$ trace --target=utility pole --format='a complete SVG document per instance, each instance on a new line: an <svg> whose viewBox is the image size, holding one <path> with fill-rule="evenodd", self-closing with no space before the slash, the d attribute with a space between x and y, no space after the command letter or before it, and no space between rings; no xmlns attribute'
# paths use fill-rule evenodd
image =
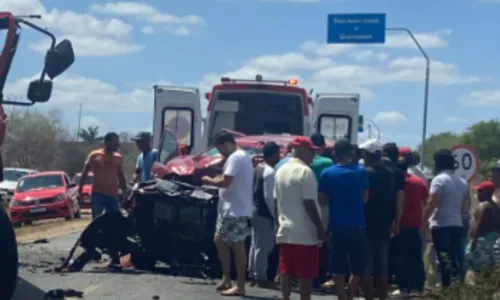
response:
<svg viewBox="0 0 500 300"><path fill-rule="evenodd" d="M371 124L368 124L368 139L371 139L372 135L372 128Z"/></svg>
<svg viewBox="0 0 500 300"><path fill-rule="evenodd" d="M82 109L82 103L80 103L79 106L78 122L77 126L76 139L77 143L79 140L79 135L81 128Z"/></svg>
<svg viewBox="0 0 500 300"><path fill-rule="evenodd" d="M421 159L421 168L423 171L425 164L425 148L427 125L428 103L429 88L430 66L430 60L428 56L425 51L411 31L409 29L401 27L396 28L386 28L387 31L395 31L406 32L411 38L420 51L426 62L425 75L425 85L424 96L423 115L422 138Z"/></svg>

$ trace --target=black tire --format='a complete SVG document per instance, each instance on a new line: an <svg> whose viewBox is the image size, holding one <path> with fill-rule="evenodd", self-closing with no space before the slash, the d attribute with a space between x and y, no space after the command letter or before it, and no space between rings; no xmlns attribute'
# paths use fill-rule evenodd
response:
<svg viewBox="0 0 500 300"><path fill-rule="evenodd" d="M18 257L17 244L14 230L11 221L3 208L0 208L0 274L0 299L4 299L8 300L12 299L16 286L18 274Z"/></svg>

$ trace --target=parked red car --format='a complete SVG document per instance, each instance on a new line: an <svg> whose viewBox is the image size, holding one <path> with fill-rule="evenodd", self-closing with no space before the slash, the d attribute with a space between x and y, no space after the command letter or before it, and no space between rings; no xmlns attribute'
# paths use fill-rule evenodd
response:
<svg viewBox="0 0 500 300"><path fill-rule="evenodd" d="M90 209L91 207L91 203L90 198L92 190L93 180L93 174L91 171L87 176L83 186L83 189L82 193L83 193L80 203L79 203L81 208L86 209ZM77 187L80 185L81 177L81 173L77 173L74 178L73 182Z"/></svg>
<svg viewBox="0 0 500 300"><path fill-rule="evenodd" d="M29 224L33 221L37 220L62 217L68 220L81 217L80 207L77 198L77 188L75 184L71 182L67 174L60 171L53 171L49 172L43 172L31 174L20 178L9 206L11 220L14 225Z"/></svg>

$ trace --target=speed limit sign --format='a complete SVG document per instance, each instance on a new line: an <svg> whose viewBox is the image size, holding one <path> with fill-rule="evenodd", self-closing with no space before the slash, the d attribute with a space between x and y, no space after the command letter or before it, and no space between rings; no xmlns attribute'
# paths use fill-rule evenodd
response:
<svg viewBox="0 0 500 300"><path fill-rule="evenodd" d="M471 146L467 145L457 145L451 148L455 161L456 167L455 174L466 179L469 182L473 180L477 176L479 169L479 159L477 153Z"/></svg>

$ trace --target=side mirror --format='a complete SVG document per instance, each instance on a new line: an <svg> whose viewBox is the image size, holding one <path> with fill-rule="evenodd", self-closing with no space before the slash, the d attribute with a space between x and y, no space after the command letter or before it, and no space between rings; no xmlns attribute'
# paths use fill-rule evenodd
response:
<svg viewBox="0 0 500 300"><path fill-rule="evenodd" d="M70 183L68 186L68 188L72 189L70 188L75 188L77 186L76 183Z"/></svg>
<svg viewBox="0 0 500 300"><path fill-rule="evenodd" d="M31 81L29 85L27 97L30 101L35 102L46 102L50 99L53 85L51 81L46 80L42 80L36 79L38 80Z"/></svg>
<svg viewBox="0 0 500 300"><path fill-rule="evenodd" d="M205 94L205 99L209 101L211 100L211 94L212 93L208 92L206 93Z"/></svg>
<svg viewBox="0 0 500 300"><path fill-rule="evenodd" d="M69 40L65 39L55 46L53 49L49 49L46 54L45 61L45 70L50 79L54 79L56 77L60 75L65 71L73 64L75 60L75 56L73 50L71 42Z"/></svg>

